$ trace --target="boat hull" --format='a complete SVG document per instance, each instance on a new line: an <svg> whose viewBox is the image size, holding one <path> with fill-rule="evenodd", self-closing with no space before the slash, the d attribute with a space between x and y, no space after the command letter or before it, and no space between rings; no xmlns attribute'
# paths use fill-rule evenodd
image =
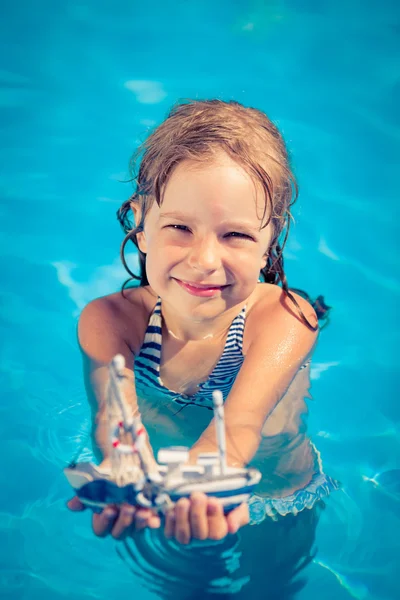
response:
<svg viewBox="0 0 400 600"><path fill-rule="evenodd" d="M142 480L122 486L117 485L106 472L98 470L96 466L90 463L80 463L63 471L76 494L83 504L98 512L108 505L125 503L153 508L161 512L182 498L189 498L194 492L200 492L218 498L227 513L248 499L260 480L260 473L254 469L229 469L225 475L209 475L205 477L196 469L189 467L183 468L180 477L169 478L162 466L159 474L163 476L163 481L155 483L150 480Z"/></svg>

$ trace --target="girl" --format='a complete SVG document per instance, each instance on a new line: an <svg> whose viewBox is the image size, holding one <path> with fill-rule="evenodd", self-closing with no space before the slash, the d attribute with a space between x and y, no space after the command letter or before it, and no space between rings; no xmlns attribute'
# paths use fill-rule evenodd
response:
<svg viewBox="0 0 400 600"><path fill-rule="evenodd" d="M201 452L215 451L215 435L211 409L213 390L220 389L224 394L228 460L233 466L251 463L262 471L262 481L252 499L225 517L217 500L197 493L189 500L182 500L166 515L163 537L185 545L192 540L222 540L249 522L253 524L303 513L301 520L325 496L337 485L323 473L318 453L307 436L304 419L309 386L310 359L318 337L318 321L313 307L300 295L289 291L283 268L282 250L289 230L290 208L298 193L282 137L264 113L235 102L191 101L174 108L138 151L141 159L134 195L119 209L118 216L126 234L122 247L122 261L133 279L140 279L140 285L93 301L82 312L79 325L79 338L85 362L85 376L94 416L96 444L107 462L107 440L105 410L106 365L117 352L125 356L130 383L130 401L133 413L139 412L150 442L149 453L165 445L190 445L191 461ZM101 537L110 533L118 540L144 528L157 529L161 520L150 511L129 506L109 507L93 518L93 531ZM124 248L131 239L139 250L140 277L131 272L124 258ZM68 504L73 511L83 509L76 497Z"/></svg>

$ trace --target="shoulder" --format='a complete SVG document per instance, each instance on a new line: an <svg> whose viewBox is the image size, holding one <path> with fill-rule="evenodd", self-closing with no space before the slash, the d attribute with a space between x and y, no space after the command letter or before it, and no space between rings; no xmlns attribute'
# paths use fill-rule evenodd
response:
<svg viewBox="0 0 400 600"><path fill-rule="evenodd" d="M259 284L249 304L248 314L246 319L245 338L245 348L256 342L261 344L272 345L279 345L291 343L297 345L300 353L305 355L309 353L315 344L318 334L318 330L315 331L305 323L304 318L314 327L319 324L313 307L303 297L291 292L292 300L280 287L270 284Z"/></svg>
<svg viewBox="0 0 400 600"><path fill-rule="evenodd" d="M79 340L82 350L86 352L96 348L96 353L107 355L119 351L118 346L127 346L134 355L141 344L147 325L149 317L157 299L153 292L147 287L138 287L125 290L123 294L119 292L97 298L89 303L83 310L79 318L78 331Z"/></svg>
<svg viewBox="0 0 400 600"><path fill-rule="evenodd" d="M246 419L253 419L254 426L261 428L280 400L286 394L293 379L312 354L318 334L304 323L299 308L312 325L316 324L316 315L308 302L293 293L293 297L298 306L277 286L266 284L259 284L249 299L243 344L244 361L226 404L226 415L229 407L229 419L235 419L239 413L242 423L244 411L247 411ZM249 398L249 389L251 390L250 399L243 406L243 397Z"/></svg>

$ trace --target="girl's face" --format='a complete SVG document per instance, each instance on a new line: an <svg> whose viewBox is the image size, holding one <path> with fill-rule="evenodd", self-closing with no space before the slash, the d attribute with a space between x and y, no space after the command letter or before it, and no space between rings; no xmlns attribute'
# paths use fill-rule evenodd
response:
<svg viewBox="0 0 400 600"><path fill-rule="evenodd" d="M146 268L149 284L158 296L179 314L198 320L214 318L233 307L246 301L257 285L260 269L264 267L272 235L272 225L263 228L265 203L263 192L243 169L225 155L207 164L197 164L187 161L179 164L166 186L161 207L154 202L145 220L144 231L137 236L140 249L146 253Z"/></svg>

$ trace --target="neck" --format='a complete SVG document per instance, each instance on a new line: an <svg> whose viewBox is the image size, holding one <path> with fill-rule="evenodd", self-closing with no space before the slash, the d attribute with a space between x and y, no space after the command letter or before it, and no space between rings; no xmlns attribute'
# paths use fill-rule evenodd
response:
<svg viewBox="0 0 400 600"><path fill-rule="evenodd" d="M236 305L215 318L197 318L193 315L183 315L175 310L167 303L162 303L162 308L163 328L167 334L176 340L183 342L208 340L210 341L217 340L226 335L234 318L239 314L243 307L244 303Z"/></svg>
<svg viewBox="0 0 400 600"><path fill-rule="evenodd" d="M187 341L189 340L182 338L184 337L179 337L179 335L175 334L172 330L168 329L167 330L168 334L175 339L179 341ZM216 336L212 333L208 333L204 335L200 334L202 336L197 339L205 340L208 339L212 339Z"/></svg>

